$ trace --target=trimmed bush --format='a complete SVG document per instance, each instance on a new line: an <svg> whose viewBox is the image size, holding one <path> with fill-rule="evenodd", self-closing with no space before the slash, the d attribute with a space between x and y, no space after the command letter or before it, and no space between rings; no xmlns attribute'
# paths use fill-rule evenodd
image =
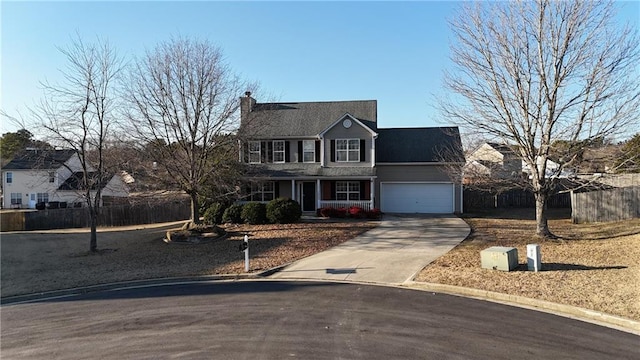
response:
<svg viewBox="0 0 640 360"><path fill-rule="evenodd" d="M365 212L363 208L355 206L353 206L349 208L348 212L350 217L355 218L360 218L360 219L365 217Z"/></svg>
<svg viewBox="0 0 640 360"><path fill-rule="evenodd" d="M265 224L267 219L266 214L266 205L262 203L258 202L251 202L246 204L245 204L242 210L241 215L242 219L245 223L252 224Z"/></svg>
<svg viewBox="0 0 640 360"><path fill-rule="evenodd" d="M369 219L380 219L382 215L381 211L377 208L374 208L366 212L366 217Z"/></svg>
<svg viewBox="0 0 640 360"><path fill-rule="evenodd" d="M219 203L214 203L203 213L204 223L206 224L217 225L222 223L223 214L225 209L223 204Z"/></svg>
<svg viewBox="0 0 640 360"><path fill-rule="evenodd" d="M234 223L238 224L242 223L242 215L243 205L241 204L233 204L226 209L223 214L222 221L224 223Z"/></svg>
<svg viewBox="0 0 640 360"><path fill-rule="evenodd" d="M281 224L294 223L300 220L302 213L301 208L299 203L291 199L285 198L278 198L269 202L266 207L266 212L267 220L272 223L279 223Z"/></svg>

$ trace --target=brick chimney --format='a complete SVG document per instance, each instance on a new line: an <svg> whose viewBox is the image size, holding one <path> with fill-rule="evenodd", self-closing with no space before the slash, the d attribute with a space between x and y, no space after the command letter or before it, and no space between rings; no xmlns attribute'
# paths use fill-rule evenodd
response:
<svg viewBox="0 0 640 360"><path fill-rule="evenodd" d="M240 98L241 121L243 121L246 117L252 110L256 103L255 99L251 97L251 92L246 90L245 95L245 96Z"/></svg>

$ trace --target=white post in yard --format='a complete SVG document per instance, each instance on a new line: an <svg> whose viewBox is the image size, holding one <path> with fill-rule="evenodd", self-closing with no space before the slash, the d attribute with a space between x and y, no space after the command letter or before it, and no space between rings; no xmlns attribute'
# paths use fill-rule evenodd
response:
<svg viewBox="0 0 640 360"><path fill-rule="evenodd" d="M244 248L245 256L245 272L249 272L249 252L248 239L248 235L245 235L244 238L244 244L245 250Z"/></svg>
<svg viewBox="0 0 640 360"><path fill-rule="evenodd" d="M541 270L541 259L540 246L537 244L527 244L527 262L528 270L537 272Z"/></svg>

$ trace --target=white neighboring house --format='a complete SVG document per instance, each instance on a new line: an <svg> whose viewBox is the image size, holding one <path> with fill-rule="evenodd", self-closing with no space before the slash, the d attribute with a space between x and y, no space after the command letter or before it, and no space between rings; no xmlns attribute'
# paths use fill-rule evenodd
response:
<svg viewBox="0 0 640 360"><path fill-rule="evenodd" d="M78 186L83 175L80 160L76 152L68 149L58 150L43 150L29 149L16 155L14 159L2 168L3 199L2 208L36 208L36 204L55 202L66 203L69 207L74 206L79 207L87 205L83 195L83 191L79 190ZM113 175L108 182L99 185L102 189L102 197L108 196L113 197L126 197L130 194L128 188L120 175ZM91 171L87 174L91 176Z"/></svg>

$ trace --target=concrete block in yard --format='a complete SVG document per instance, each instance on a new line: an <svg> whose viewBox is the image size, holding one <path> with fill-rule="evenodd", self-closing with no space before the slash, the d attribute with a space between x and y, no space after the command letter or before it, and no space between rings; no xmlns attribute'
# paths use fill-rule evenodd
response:
<svg viewBox="0 0 640 360"><path fill-rule="evenodd" d="M517 249L512 247L500 247L496 246L481 251L481 268L505 271L514 270L518 265L518 258Z"/></svg>
<svg viewBox="0 0 640 360"><path fill-rule="evenodd" d="M541 257L540 246L537 244L527 244L527 262L528 270L537 272L541 270Z"/></svg>

